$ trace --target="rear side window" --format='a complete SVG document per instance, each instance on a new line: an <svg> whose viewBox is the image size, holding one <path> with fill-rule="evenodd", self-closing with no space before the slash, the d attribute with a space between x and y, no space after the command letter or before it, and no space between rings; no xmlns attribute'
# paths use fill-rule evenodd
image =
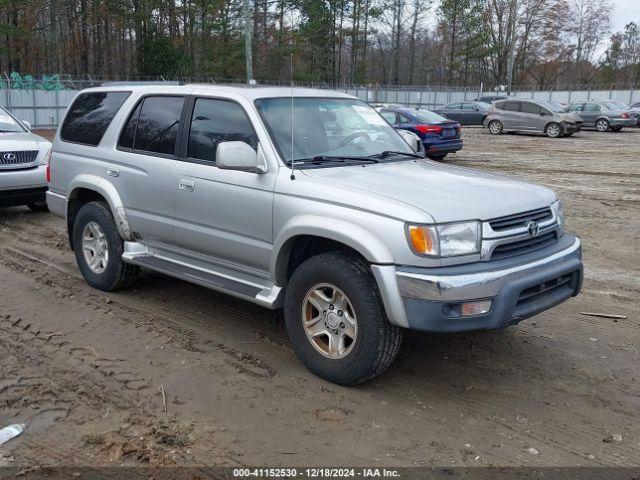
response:
<svg viewBox="0 0 640 480"><path fill-rule="evenodd" d="M174 155L178 129L185 99L183 96L150 96L144 98L133 111L120 136L119 147L141 151L166 155Z"/></svg>
<svg viewBox="0 0 640 480"><path fill-rule="evenodd" d="M462 108L462 107L461 103L451 103L446 106L445 109L456 110L458 110Z"/></svg>
<svg viewBox="0 0 640 480"><path fill-rule="evenodd" d="M387 111L383 111L379 113L382 115L380 116L384 117L386 121L392 125L396 123L396 113Z"/></svg>
<svg viewBox="0 0 640 480"><path fill-rule="evenodd" d="M526 102L522 102L522 112L524 113L540 115L542 111L541 107L535 104Z"/></svg>
<svg viewBox="0 0 640 480"><path fill-rule="evenodd" d="M601 110L601 109L600 105L591 103L589 103L584 105L583 111L590 112L596 112Z"/></svg>
<svg viewBox="0 0 640 480"><path fill-rule="evenodd" d="M242 141L257 149L258 139L250 121L242 107L233 101L213 99L205 99L201 98L196 100L193 111L189 135L188 152L187 156L190 158L215 162L215 156L217 147L220 142L231 141Z"/></svg>
<svg viewBox="0 0 640 480"><path fill-rule="evenodd" d="M507 102L501 101L497 102L494 105L496 109L502 110L506 109L504 107L506 103Z"/></svg>
<svg viewBox="0 0 640 480"><path fill-rule="evenodd" d="M505 101L504 107L503 109L508 111L519 112L521 109L520 104L521 106L521 102L517 102L510 101L506 102Z"/></svg>
<svg viewBox="0 0 640 480"><path fill-rule="evenodd" d="M129 96L131 92L90 92L80 94L75 100L69 109L60 131L60 138L65 141L93 146L98 145L114 117L123 103Z"/></svg>

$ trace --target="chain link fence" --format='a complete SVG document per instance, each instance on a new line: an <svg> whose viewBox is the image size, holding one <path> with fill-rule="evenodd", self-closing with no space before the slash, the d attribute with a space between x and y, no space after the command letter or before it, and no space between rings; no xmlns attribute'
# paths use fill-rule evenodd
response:
<svg viewBox="0 0 640 480"><path fill-rule="evenodd" d="M240 79L191 78L186 77L172 80L161 77L133 77L117 80L89 77L73 77L65 75L45 75L38 78L28 75L21 75L14 72L0 76L0 106L5 107L19 119L28 121L36 128L54 128L58 126L67 108L80 90L112 82L138 83L142 82L173 83L198 83L222 85L239 85L245 83ZM357 97L369 103L400 104L411 107L432 108L443 107L446 103L474 100L485 94L494 94L493 90L485 90L481 85L465 87L429 86L394 86L372 85L358 86L354 85L334 86L326 83L296 82L296 86L325 89L343 92ZM626 89L620 86L601 86L590 88L573 88L569 86L562 89L514 88L513 95L522 98L553 101L567 104L579 100L616 100L628 104L640 101L640 89ZM279 86L289 86L288 82L256 82L260 85Z"/></svg>

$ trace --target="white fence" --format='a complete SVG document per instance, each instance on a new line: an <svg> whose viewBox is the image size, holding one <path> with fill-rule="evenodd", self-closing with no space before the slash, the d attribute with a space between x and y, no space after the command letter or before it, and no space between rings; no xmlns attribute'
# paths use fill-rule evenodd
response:
<svg viewBox="0 0 640 480"><path fill-rule="evenodd" d="M57 127L66 110L79 91L73 89L52 91L36 90L1 89L0 94L0 106L5 107L21 120L27 120L35 127ZM348 93L368 102L385 103L394 103L418 107L435 108L454 101L473 100L481 94L480 89L472 89L440 90L424 88L420 89L402 88L363 88L347 87L334 90ZM640 101L640 90L593 90L571 91L537 90L539 91L515 91L514 96L567 103L579 100L616 100L629 104Z"/></svg>

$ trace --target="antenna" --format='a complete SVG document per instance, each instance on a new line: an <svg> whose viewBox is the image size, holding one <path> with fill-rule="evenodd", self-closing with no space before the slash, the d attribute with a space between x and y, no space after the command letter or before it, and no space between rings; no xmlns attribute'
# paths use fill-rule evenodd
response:
<svg viewBox="0 0 640 480"><path fill-rule="evenodd" d="M293 79L293 52L290 55L290 79L291 101L291 157L291 172L290 179L295 181L294 164L295 166L294 153L294 95L293 86L294 88Z"/></svg>

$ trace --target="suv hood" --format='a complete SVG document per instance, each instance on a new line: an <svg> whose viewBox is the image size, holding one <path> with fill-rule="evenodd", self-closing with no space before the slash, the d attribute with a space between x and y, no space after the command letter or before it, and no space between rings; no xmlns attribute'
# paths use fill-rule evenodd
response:
<svg viewBox="0 0 640 480"><path fill-rule="evenodd" d="M0 151L15 151L38 150L43 146L50 146L50 142L30 132L20 132L14 133L10 132L4 133L0 133Z"/></svg>
<svg viewBox="0 0 640 480"><path fill-rule="evenodd" d="M385 197L408 204L429 214L436 223L478 219L482 221L544 207L551 205L556 199L555 193L549 189L527 182L501 175L487 173L465 168L445 165L425 160L383 163L363 166L353 166L303 170L304 174L320 181L324 184L328 183L368 192L371 196ZM345 195L340 199L345 203Z"/></svg>

